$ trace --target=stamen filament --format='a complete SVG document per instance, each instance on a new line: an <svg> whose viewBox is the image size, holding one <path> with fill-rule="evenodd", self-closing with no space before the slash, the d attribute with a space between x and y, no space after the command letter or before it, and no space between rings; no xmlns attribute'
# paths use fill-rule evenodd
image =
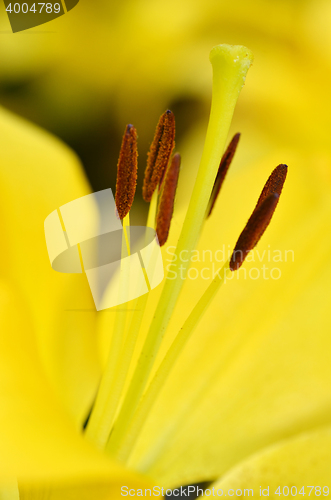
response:
<svg viewBox="0 0 331 500"><path fill-rule="evenodd" d="M147 227L155 228L155 221L157 209L158 199L158 190L155 190L152 196L149 208L147 220Z"/></svg>
<svg viewBox="0 0 331 500"><path fill-rule="evenodd" d="M129 256L131 254L130 249L130 220L129 213L127 213L123 220L123 233L125 241L125 250L123 247L122 252L122 256L125 255Z"/></svg>
<svg viewBox="0 0 331 500"><path fill-rule="evenodd" d="M125 462L128 460L142 428L151 409L156 401L157 397L166 381L183 349L198 325L205 312L230 273L229 260L215 277L192 311L179 332L161 363L138 407L130 424L124 440L120 443L113 440L109 443L107 448L110 453L116 456L118 460Z"/></svg>
<svg viewBox="0 0 331 500"><path fill-rule="evenodd" d="M163 290L134 374L110 439L109 449L117 449L119 445L124 439L133 416L144 390L161 343L175 306L184 281L178 271L179 262L182 267L184 278L187 272L189 264L180 262L179 255L184 250L191 251L196 245L205 217L206 211L219 165L219 159L222 155L236 103L245 80L246 75L252 61L252 55L249 50L241 46L220 45L214 48L211 53L210 58L213 68L213 97L210 117L204 149L198 173L181 234L177 246L173 263L174 271L177 271L177 280L166 280Z"/></svg>
<svg viewBox="0 0 331 500"><path fill-rule="evenodd" d="M112 338L109 352L105 370L102 377L95 402L86 428L86 436L100 448L104 448L109 436L109 432L107 404L111 387L116 382L116 366L122 349L127 317L127 303L122 303L121 295L125 296L129 277L128 270L128 265L124 258L130 255L129 234L130 221L128 213L123 220L122 250L120 291L119 289L121 307L116 309L116 313Z"/></svg>
<svg viewBox="0 0 331 500"><path fill-rule="evenodd" d="M114 346L112 342L105 372L102 378L98 394L86 431L88 437L96 442L101 447L105 446L111 431L114 419L122 394L128 373L138 335L140 330L146 307L148 298L148 294L144 294L137 299L135 306L135 310L131 318L126 337L123 347L117 340ZM153 194L149 209L147 226L154 229L158 195L158 189ZM120 317L115 325L114 336L118 333L118 341L120 334L120 328L124 337L124 314L121 315L122 323L120 323ZM129 226L129 213L123 221L123 229L126 234L125 228Z"/></svg>
<svg viewBox="0 0 331 500"><path fill-rule="evenodd" d="M129 278L129 262L124 258L130 255L130 223L129 212L133 202L136 189L137 177L137 159L138 155L137 146L137 136L136 129L130 124L126 126L121 146L117 168L117 178L115 200L117 210L119 218L123 220L123 225L120 280L119 299L118 303L123 304L120 310L116 310L114 329L111 343L105 370L101 380L97 395L86 429L86 434L88 438L95 442L96 445L101 448L106 444L109 434L107 414L105 416L107 400L109 395L109 390L114 382L116 368L116 364L120 355L123 342L127 317L127 304L125 300L125 295Z"/></svg>

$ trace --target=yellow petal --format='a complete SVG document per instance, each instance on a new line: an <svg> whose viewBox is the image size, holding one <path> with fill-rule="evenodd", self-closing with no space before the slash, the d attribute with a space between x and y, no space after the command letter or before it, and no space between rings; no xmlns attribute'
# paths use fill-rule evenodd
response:
<svg viewBox="0 0 331 500"><path fill-rule="evenodd" d="M76 429L47 381L40 361L27 307L21 294L15 292L1 281L0 292L0 374L1 396L0 425L0 484L5 486L16 478L25 499L29 491L33 492L32 498L38 498L37 493L51 491L55 498L69 498L69 493L77 498L120 498L120 486L126 485L138 488L152 483L112 461L92 447ZM59 495L55 495L57 487L60 491Z"/></svg>
<svg viewBox="0 0 331 500"><path fill-rule="evenodd" d="M44 232L44 220L49 214L60 206L89 192L89 188L76 157L62 143L43 131L2 109L0 109L0 134L2 138L0 179L0 215L2 227L2 241L0 253L0 268L2 276L17 284L29 302L40 352L48 374L69 409L79 422L83 420L94 395L99 373L97 356L95 350L95 309L85 276L81 274L73 275L56 273L51 267L47 253Z"/></svg>
<svg viewBox="0 0 331 500"><path fill-rule="evenodd" d="M277 490L281 493L279 499L287 495L301 497L302 496L319 497L327 496L331 478L331 427L319 429L313 432L300 435L264 450L246 460L231 470L221 479L212 485L216 490L223 489L223 496L230 489L252 489L255 496L260 496L260 487L264 492L266 497L269 488L270 497L277 498L275 494Z"/></svg>

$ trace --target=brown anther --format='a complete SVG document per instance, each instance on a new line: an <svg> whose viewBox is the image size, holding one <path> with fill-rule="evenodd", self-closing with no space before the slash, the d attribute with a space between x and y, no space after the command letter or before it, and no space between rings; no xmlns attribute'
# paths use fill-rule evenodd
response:
<svg viewBox="0 0 331 500"><path fill-rule="evenodd" d="M269 177L262 191L257 203L256 208L261 205L264 200L271 194L277 193L280 196L287 174L288 167L284 164L279 164L273 171Z"/></svg>
<svg viewBox="0 0 331 500"><path fill-rule="evenodd" d="M281 164L273 171L266 183L259 198L256 206L252 214L238 240L230 260L230 270L234 271L240 268L249 252L256 246L269 224L278 203L287 174L287 165Z"/></svg>
<svg viewBox="0 0 331 500"><path fill-rule="evenodd" d="M181 160L180 154L176 153L173 158L170 165L165 175L165 179L162 192L156 220L156 231L160 247L163 246L166 242L168 238L172 216L173 214L174 203L177 186Z"/></svg>
<svg viewBox="0 0 331 500"><path fill-rule="evenodd" d="M211 215L213 209L226 176L231 163L237 148L240 137L240 133L236 133L232 139L221 160L217 175L215 181L209 203L207 218Z"/></svg>
<svg viewBox="0 0 331 500"><path fill-rule="evenodd" d="M276 207L280 196L274 193L264 200L258 208L254 211L246 225L237 242L230 261L230 267L231 271L239 270L249 252L256 246L270 222Z"/></svg>
<svg viewBox="0 0 331 500"><path fill-rule="evenodd" d="M148 154L147 164L143 186L143 197L145 201L150 202L153 194L158 185L162 182L167 165L174 147L175 129L175 118L173 113L169 109L161 116L156 128L155 135Z"/></svg>
<svg viewBox="0 0 331 500"><path fill-rule="evenodd" d="M135 127L129 124L126 128L123 138L117 167L117 176L115 200L119 218L122 219L129 213L133 202L136 189L137 179L137 159L138 155L137 148L137 135Z"/></svg>

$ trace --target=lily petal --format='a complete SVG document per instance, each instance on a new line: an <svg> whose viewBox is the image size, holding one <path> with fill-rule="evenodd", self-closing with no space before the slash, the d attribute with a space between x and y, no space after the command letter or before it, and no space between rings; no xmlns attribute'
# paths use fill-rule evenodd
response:
<svg viewBox="0 0 331 500"><path fill-rule="evenodd" d="M240 489L248 488L253 490L255 495L260 495L260 488L265 490L269 488L270 496L274 497L276 491L279 486L282 495L285 486L285 493L292 488L297 488L297 493L303 486L305 495L310 493L311 497L323 496L323 486L329 487L331 476L331 427L325 427L313 432L299 435L262 451L246 460L227 473L222 479L212 485L216 489L223 489L223 492L227 492L229 488ZM295 489L291 489L294 494Z"/></svg>
<svg viewBox="0 0 331 500"><path fill-rule="evenodd" d="M45 243L44 228L44 219L53 211L63 204L89 193L89 188L79 163L73 153L60 142L45 132L0 108L0 134L2 139L0 181L0 215L2 227L0 258L0 275L17 284L29 301L40 352L49 377L78 423L86 418L86 413L94 394L99 375L98 358L95 348L95 309L87 283L84 275L61 274L52 270L48 257Z"/></svg>
<svg viewBox="0 0 331 500"><path fill-rule="evenodd" d="M125 485L135 487L150 486L151 482L115 463L100 453L89 444L76 429L47 380L37 352L37 348L27 306L21 295L5 283L0 282L0 382L2 403L0 413L0 483L4 485L16 478L23 493L22 498L29 498L28 491L41 495L43 491L51 492L51 498L68 498L75 493L74 498L120 498L120 486ZM58 488L61 493L55 494Z"/></svg>

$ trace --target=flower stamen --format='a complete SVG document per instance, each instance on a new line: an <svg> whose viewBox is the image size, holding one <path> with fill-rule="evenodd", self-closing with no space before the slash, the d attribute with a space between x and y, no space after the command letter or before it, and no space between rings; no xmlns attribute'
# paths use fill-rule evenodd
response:
<svg viewBox="0 0 331 500"><path fill-rule="evenodd" d="M135 127L129 124L126 128L123 138L117 167L117 179L116 186L115 201L119 217L122 221L129 212L133 203L136 189L137 179L137 160L138 156L137 145L137 133Z"/></svg>
<svg viewBox="0 0 331 500"><path fill-rule="evenodd" d="M279 199L287 174L287 165L281 164L272 172L263 189L253 212L239 238L236 244L230 260L230 270L234 271L239 269L245 260L249 252L256 246L269 224L278 203Z"/></svg>
<svg viewBox="0 0 331 500"><path fill-rule="evenodd" d="M173 270L177 275L175 280L166 280L154 315L149 327L146 337L116 420L107 447L110 454L116 455L126 437L132 419L146 387L148 380L185 279L190 264L181 262L179 257L183 250L189 252L195 248L203 226L208 204L219 165L219 159L223 153L235 105L245 81L245 77L253 59L252 54L246 47L240 46L219 45L211 51L210 58L213 68L213 92L211 111L202 158L181 232L174 255ZM183 273L178 273L179 265Z"/></svg>
<svg viewBox="0 0 331 500"><path fill-rule="evenodd" d="M164 174L174 147L175 129L175 118L173 112L168 110L162 114L157 125L154 137L148 156L143 187L143 197L146 202L150 202L153 194L157 186L161 184L164 176Z"/></svg>
<svg viewBox="0 0 331 500"><path fill-rule="evenodd" d="M214 207L219 194L227 173L232 161L237 148L240 137L240 133L234 134L234 136L228 146L221 160L213 188L209 203L207 218L210 216Z"/></svg>
<svg viewBox="0 0 331 500"><path fill-rule="evenodd" d="M157 215L156 226L156 231L160 246L163 246L166 242L168 238L173 211L180 167L181 159L180 154L175 154L169 167L166 172L165 179Z"/></svg>
<svg viewBox="0 0 331 500"><path fill-rule="evenodd" d="M256 208L260 206L266 198L272 194L277 194L280 196L287 175L288 167L284 164L279 164L273 171L269 177L262 191L257 203Z"/></svg>
<svg viewBox="0 0 331 500"><path fill-rule="evenodd" d="M268 179L262 191L255 208L249 220L239 238L231 258L215 276L192 310L163 359L140 402L128 426L127 432L122 441L114 445L110 440L108 444L108 450L116 455L117 459L123 462L127 461L150 411L154 404L162 388L178 358L202 317L222 285L226 280L229 273L240 268L250 250L257 244L270 222L280 197L287 173L287 165L280 164L272 173ZM226 157L234 140L237 144L239 138L238 133L231 142L222 160Z"/></svg>

